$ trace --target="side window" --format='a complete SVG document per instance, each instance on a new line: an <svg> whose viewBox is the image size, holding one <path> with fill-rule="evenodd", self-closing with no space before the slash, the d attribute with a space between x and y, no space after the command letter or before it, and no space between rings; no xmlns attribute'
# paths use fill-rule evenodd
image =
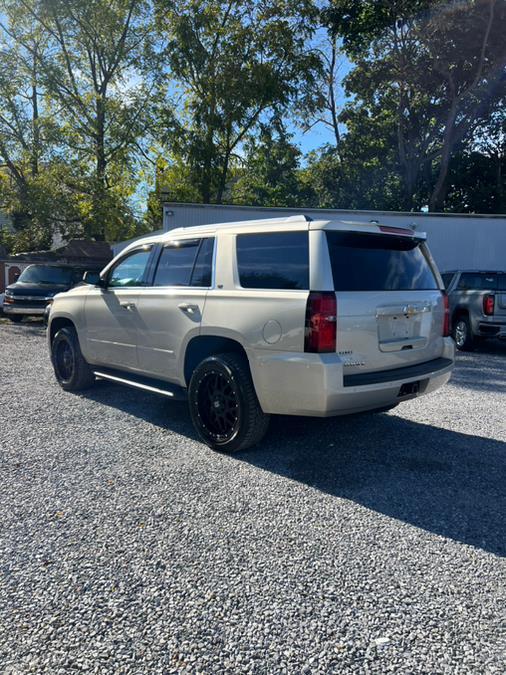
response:
<svg viewBox="0 0 506 675"><path fill-rule="evenodd" d="M144 285L144 276L150 253L150 247L132 253L118 263L111 271L108 276L108 287L132 287Z"/></svg>
<svg viewBox="0 0 506 675"><path fill-rule="evenodd" d="M200 240L186 240L188 241L175 242L165 246L161 253L156 271L153 286L189 286L196 257L200 244Z"/></svg>
<svg viewBox="0 0 506 675"><path fill-rule="evenodd" d="M309 289L309 264L308 231L299 232L291 232L256 234L245 234L237 236L237 257L240 283L243 288L271 289Z"/></svg>
<svg viewBox="0 0 506 675"><path fill-rule="evenodd" d="M212 268L214 247L215 239L212 237L202 239L195 263L191 279L191 286L202 287L210 287L212 284Z"/></svg>

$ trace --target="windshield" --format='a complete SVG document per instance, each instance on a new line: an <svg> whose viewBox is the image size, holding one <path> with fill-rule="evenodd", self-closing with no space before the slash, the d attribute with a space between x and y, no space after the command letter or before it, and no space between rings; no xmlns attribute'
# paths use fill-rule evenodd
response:
<svg viewBox="0 0 506 675"><path fill-rule="evenodd" d="M439 288L437 279L426 256L424 245L419 240L409 237L392 236L363 233L328 231L327 236L331 264L336 291L387 291L410 290L435 290Z"/></svg>
<svg viewBox="0 0 506 675"><path fill-rule="evenodd" d="M72 269L63 267L48 266L40 265L31 265L22 272L18 280L19 281L25 283L43 284L68 285L72 283Z"/></svg>

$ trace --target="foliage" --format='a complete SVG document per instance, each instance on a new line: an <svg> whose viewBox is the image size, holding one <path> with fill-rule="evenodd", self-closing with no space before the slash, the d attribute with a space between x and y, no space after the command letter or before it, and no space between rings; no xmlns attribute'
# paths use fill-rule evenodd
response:
<svg viewBox="0 0 506 675"><path fill-rule="evenodd" d="M169 37L165 53L173 81L168 93L172 101L175 92L182 95L182 105L171 107L161 117L165 124L163 139L175 156L189 168L191 182L203 202L222 202L227 185L230 169L247 137L276 111L287 110L310 84L320 64L314 52L307 47L314 28L315 8L310 0L272 0L268 3L251 0L204 0L158 0L158 25L161 35Z"/></svg>
<svg viewBox="0 0 506 675"><path fill-rule="evenodd" d="M292 142L281 121L277 118L271 125L263 125L258 136L250 139L246 146L246 152L243 163L243 168L237 170L231 187L230 198L233 203L240 204L263 206L276 206L285 207L302 205L309 195L303 195L303 187L300 182L298 170L301 152Z"/></svg>
<svg viewBox="0 0 506 675"><path fill-rule="evenodd" d="M372 116L382 109L390 115L395 130L398 171L403 183L403 206L407 208L420 206L417 196L423 188L432 210L443 208L448 182L448 170L451 157L471 141L476 128L501 106L505 91L506 43L504 36L506 21L506 2L502 0L477 0L459 3L434 2L410 2L406 0L353 2L349 0L333 0L328 16L333 29L343 35L344 46L357 63L346 84L348 94Z"/></svg>
<svg viewBox="0 0 506 675"><path fill-rule="evenodd" d="M1 232L0 245L13 251L49 248L57 238L86 237L118 241L161 226L162 200L390 210L439 210L505 212L506 0L328 0L326 6L307 0L4 0L0 14L0 209L12 217L14 233ZM305 131L318 123L331 131L331 141L304 158L288 131L295 124ZM154 184L144 217L139 217L135 204L148 185ZM339 67L344 53L352 64L344 80Z"/></svg>

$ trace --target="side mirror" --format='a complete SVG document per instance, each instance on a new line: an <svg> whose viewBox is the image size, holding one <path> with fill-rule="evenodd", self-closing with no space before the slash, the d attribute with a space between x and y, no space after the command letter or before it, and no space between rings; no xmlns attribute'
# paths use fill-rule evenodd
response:
<svg viewBox="0 0 506 675"><path fill-rule="evenodd" d="M90 285L103 286L103 281L100 276L99 272L91 271L85 271L83 275L83 282Z"/></svg>

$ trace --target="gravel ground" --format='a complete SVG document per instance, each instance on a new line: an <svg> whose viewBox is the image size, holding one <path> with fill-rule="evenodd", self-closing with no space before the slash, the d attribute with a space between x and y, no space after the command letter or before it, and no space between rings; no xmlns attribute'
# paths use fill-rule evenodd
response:
<svg viewBox="0 0 506 675"><path fill-rule="evenodd" d="M451 384L433 395L404 404L391 413L330 420L276 419L265 442L257 449L232 457L215 454L196 440L184 405L102 382L82 396L62 392L53 380L42 328L36 324L13 326L0 321L0 532L0 673L283 673L504 673L506 664L506 414L506 346L492 345L472 355L461 356Z"/></svg>

